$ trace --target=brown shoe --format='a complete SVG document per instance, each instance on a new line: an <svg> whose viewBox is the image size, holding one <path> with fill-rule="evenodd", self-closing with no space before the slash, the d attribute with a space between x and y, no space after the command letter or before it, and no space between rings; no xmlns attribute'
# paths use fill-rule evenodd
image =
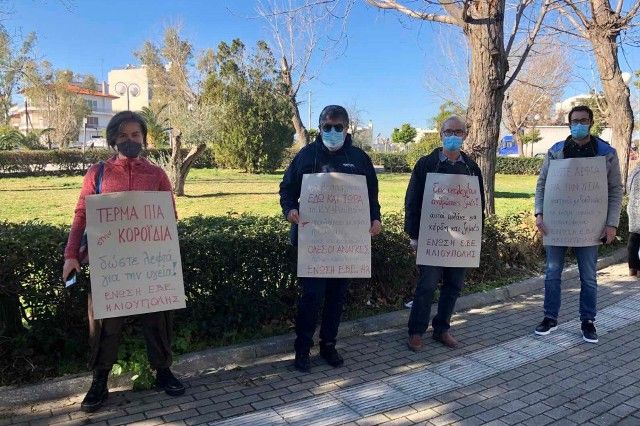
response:
<svg viewBox="0 0 640 426"><path fill-rule="evenodd" d="M638 275L638 271L637 269L629 268L629 276L636 276Z"/></svg>
<svg viewBox="0 0 640 426"><path fill-rule="evenodd" d="M420 351L423 347L422 338L420 334L411 334L409 338L407 345L410 350L416 352Z"/></svg>
<svg viewBox="0 0 640 426"><path fill-rule="evenodd" d="M448 347L453 348L457 347L458 343L447 330L445 332L438 334L433 333L433 339L443 344Z"/></svg>

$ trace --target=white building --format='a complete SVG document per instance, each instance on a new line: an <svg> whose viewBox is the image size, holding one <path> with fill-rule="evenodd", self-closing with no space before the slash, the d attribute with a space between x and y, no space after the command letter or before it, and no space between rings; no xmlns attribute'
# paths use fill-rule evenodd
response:
<svg viewBox="0 0 640 426"><path fill-rule="evenodd" d="M554 107L555 115L555 119L558 120L566 121L566 116L571 109L575 106L583 104L582 100L587 99L593 98L595 96L590 93L583 93L568 98L560 102L555 103Z"/></svg>
<svg viewBox="0 0 640 426"><path fill-rule="evenodd" d="M417 131L416 137L415 137L413 142L417 143L426 134L439 134L439 130L435 128L430 129L416 128L416 133Z"/></svg>
<svg viewBox="0 0 640 426"><path fill-rule="evenodd" d="M83 120L78 139L73 145L78 146L101 146L105 145L104 138L100 138L108 123L114 114L112 107L112 101L118 97L108 93L107 86L104 81L98 90L87 89L76 85L69 85L69 91L80 96L91 110L88 116ZM29 97L25 96L22 105L16 105L10 109L11 121L11 125L24 133L31 131L40 131L51 127L48 123L41 107L32 103Z"/></svg>
<svg viewBox="0 0 640 426"><path fill-rule="evenodd" d="M139 111L144 107L149 107L152 94L150 88L147 70L145 66L136 67L129 65L123 69L116 69L109 71L108 75L109 93L117 97L113 102L113 111L117 112L126 110Z"/></svg>

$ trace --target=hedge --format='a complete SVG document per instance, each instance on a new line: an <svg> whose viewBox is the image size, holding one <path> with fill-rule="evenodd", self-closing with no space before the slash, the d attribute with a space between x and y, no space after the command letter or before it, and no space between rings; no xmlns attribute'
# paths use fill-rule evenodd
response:
<svg viewBox="0 0 640 426"><path fill-rule="evenodd" d="M113 154L112 150L100 149L91 149L84 151L66 149L68 150L6 151L0 151L0 174L4 175L23 176L54 174L80 173L96 162L110 158ZM417 144L410 147L409 152L405 153L388 153L370 152L369 154L374 164L383 165L386 172L402 173L410 171L420 157L429 154L433 148L427 144ZM496 173L509 174L523 174L534 175L538 174L543 161L541 158L498 157L496 164ZM215 160L212 152L208 147L204 154L195 161L194 168L216 168ZM161 155L170 155L170 149L149 149L146 154L151 159L157 158ZM290 148L285 154L282 164L283 169L287 167L297 152L296 148ZM189 151L184 149L185 154Z"/></svg>
<svg viewBox="0 0 640 426"><path fill-rule="evenodd" d="M540 157L497 157L496 168L496 173L505 174L530 175L538 175L543 164L544 158Z"/></svg>
<svg viewBox="0 0 640 426"><path fill-rule="evenodd" d="M407 158L406 154L402 153L389 153L371 152L367 154L369 154L372 160L373 164L378 165L383 165L386 172L408 172L412 170L407 163Z"/></svg>
<svg viewBox="0 0 640 426"><path fill-rule="evenodd" d="M253 337L285 332L292 329L297 291L295 273L296 251L289 243L288 225L279 217L231 215L220 217L196 217L178 222L188 309L177 311L175 330L177 337L174 350L178 353L215 345L226 344ZM4 329L0 351L0 385L28 382L69 372L83 371L86 354L87 331L86 308L87 279L84 273L79 278L81 285L66 291L60 278L67 228L35 222L15 224L0 221L0 328ZM372 260L373 270L371 279L354 280L350 288L347 315L397 310L412 297L416 276L415 260L403 230L403 216L398 214L384 216L384 232L373 240ZM494 216L488 219L485 228L480 268L471 270L467 278L467 292L482 288L492 281L502 281L539 271L543 253L530 216L522 214L505 219Z"/></svg>
<svg viewBox="0 0 640 426"><path fill-rule="evenodd" d="M416 144L411 146L408 152L404 153L381 153L373 152L369 154L374 164L383 165L386 172L409 172L422 156L430 154L434 148L430 145L426 144ZM496 166L496 173L505 174L530 175L538 175L544 159L540 157L497 157Z"/></svg>
<svg viewBox="0 0 640 426"><path fill-rule="evenodd" d="M60 174L84 172L89 166L101 160L105 160L114 155L113 151L108 149L88 149L84 151L77 149L65 149L63 150L24 150L0 151L0 174L13 175L29 175ZM206 149L204 154L197 159L193 167L198 168L211 168L216 166L211 149ZM167 156L171 153L170 149L147 149L144 154L152 160L162 155ZM183 149L185 155L189 150Z"/></svg>

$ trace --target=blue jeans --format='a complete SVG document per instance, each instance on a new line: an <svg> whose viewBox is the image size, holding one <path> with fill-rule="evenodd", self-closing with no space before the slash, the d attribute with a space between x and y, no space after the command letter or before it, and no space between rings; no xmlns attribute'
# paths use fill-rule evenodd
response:
<svg viewBox="0 0 640 426"><path fill-rule="evenodd" d="M298 308L295 327L296 332L295 349L296 353L308 353L313 344L313 338L318 320L320 310L322 307L322 319L320 331L320 346L335 344L339 326L348 288L349 279L335 278L306 278L300 277L299 282L302 291L298 300Z"/></svg>
<svg viewBox="0 0 640 426"><path fill-rule="evenodd" d="M465 268L420 265L420 275L417 284L408 324L409 335L418 334L422 335L427 330L434 293L441 278L443 282L438 303L438 311L432 322L434 335L438 335L450 329L450 319L453 313L456 301L462 290L464 283Z"/></svg>
<svg viewBox="0 0 640 426"><path fill-rule="evenodd" d="M597 299L597 292L596 269L598 250L598 246L590 246L586 247L574 247L573 250L577 259L580 279L581 283L580 300L580 320L595 320ZM567 247L553 246L545 246L546 252L546 267L544 313L545 317L557 320L561 303L561 275L564 267L565 255Z"/></svg>

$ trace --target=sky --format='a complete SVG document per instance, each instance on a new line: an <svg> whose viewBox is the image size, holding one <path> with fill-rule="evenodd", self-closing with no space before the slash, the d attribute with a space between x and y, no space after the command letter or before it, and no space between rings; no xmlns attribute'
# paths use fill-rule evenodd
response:
<svg viewBox="0 0 640 426"><path fill-rule="evenodd" d="M166 26L180 24L183 36L192 42L197 52L238 37L249 47L259 40L270 38L267 23L255 17L256 0L3 0L10 10L3 22L10 32L18 36L35 31L38 37L36 51L39 58L48 60L56 69L65 68L81 74L91 74L104 81L110 69L121 68L128 64L138 64L133 54L147 40L160 41ZM343 41L343 51L320 69L318 77L301 90L299 99L304 123L308 124L308 92L311 92L311 127L316 127L318 114L324 105L340 104L357 108L362 121L372 121L375 135L389 136L393 128L407 122L415 127L428 128L442 101L442 87L455 99L464 98L464 91L446 82L455 81L450 59L443 52L441 39L455 39L455 33L441 25L414 20L392 11L384 12L367 5L363 0L358 0L348 19L347 36ZM597 76L588 54L577 53L575 75L564 95L569 96L585 92ZM621 64L624 72L640 69L640 55L633 49L627 48Z"/></svg>

